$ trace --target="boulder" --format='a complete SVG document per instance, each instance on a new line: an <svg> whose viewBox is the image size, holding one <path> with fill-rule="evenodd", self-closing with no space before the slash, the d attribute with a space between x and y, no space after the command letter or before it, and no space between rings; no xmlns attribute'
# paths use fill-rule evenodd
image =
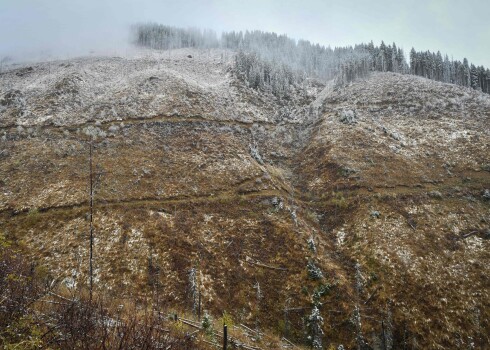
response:
<svg viewBox="0 0 490 350"><path fill-rule="evenodd" d="M349 125L356 124L357 122L357 114L355 110L347 109L349 110L341 110L338 114L340 122L345 123L343 124Z"/></svg>

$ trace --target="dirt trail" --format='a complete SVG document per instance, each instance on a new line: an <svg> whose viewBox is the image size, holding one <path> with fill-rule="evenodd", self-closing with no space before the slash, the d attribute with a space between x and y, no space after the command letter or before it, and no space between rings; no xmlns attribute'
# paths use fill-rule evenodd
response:
<svg viewBox="0 0 490 350"><path fill-rule="evenodd" d="M280 196L285 195L281 191L273 189L266 189L268 190L251 191L244 193L238 193L233 190L228 190L215 194L207 194L191 196L187 195L183 196L175 196L163 198L154 197L138 198L130 198L115 200L94 200L94 208L107 208L119 206L137 207L142 206L149 206L163 204L196 203L217 201L229 201L244 198L250 199L254 198ZM65 205L42 207L36 209L40 213L44 213L59 210L68 210L80 208L89 208L89 201L83 201L83 202ZM0 215L7 214L12 216L25 215L29 215L29 209L15 210L8 208L0 211Z"/></svg>
<svg viewBox="0 0 490 350"><path fill-rule="evenodd" d="M248 122L236 120L224 119L211 119L198 115L183 116L181 115L174 115L166 116L158 115L151 117L125 118L119 118L116 120L108 120L95 122L93 121L89 121L84 123L69 125L40 125L38 124L22 125L23 128L39 128L43 130L65 130L74 131L77 129L89 126L97 126L104 129L114 125L119 125L122 123L125 125L131 125L155 123L206 123L229 126L238 126L246 128L251 128L254 124L269 127L275 127L278 125L274 122L260 121L254 121ZM0 126L0 130L8 131L17 129L19 125L10 125L6 126Z"/></svg>

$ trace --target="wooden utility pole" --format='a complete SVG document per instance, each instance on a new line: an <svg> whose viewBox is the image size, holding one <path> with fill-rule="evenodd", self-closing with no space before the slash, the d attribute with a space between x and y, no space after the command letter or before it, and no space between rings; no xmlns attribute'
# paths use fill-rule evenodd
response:
<svg viewBox="0 0 490 350"><path fill-rule="evenodd" d="M89 267L90 289L90 302L92 302L93 288L93 169L92 165L93 145L93 138L90 141L89 163L90 169L89 168L90 175L90 235L89 258Z"/></svg>

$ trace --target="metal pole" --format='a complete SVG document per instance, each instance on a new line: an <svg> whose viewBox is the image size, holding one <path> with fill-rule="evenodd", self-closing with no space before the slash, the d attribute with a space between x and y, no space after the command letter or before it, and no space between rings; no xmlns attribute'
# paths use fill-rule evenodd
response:
<svg viewBox="0 0 490 350"><path fill-rule="evenodd" d="M227 326L228 325L224 324L223 329L223 350L227 350Z"/></svg>

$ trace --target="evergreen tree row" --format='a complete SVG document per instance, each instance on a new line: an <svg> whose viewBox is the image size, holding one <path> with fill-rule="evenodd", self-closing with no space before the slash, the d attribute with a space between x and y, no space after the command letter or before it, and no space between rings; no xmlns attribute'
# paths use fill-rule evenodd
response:
<svg viewBox="0 0 490 350"><path fill-rule="evenodd" d="M301 40L297 41L286 36L262 31L226 32L219 37L212 31L193 29L185 29L155 24L142 24L134 27L136 45L157 49L171 49L188 47L201 48L228 48L239 52L235 60L235 71L252 87L258 89L268 89L278 96L287 95L291 85L299 83L306 78L314 78L324 81L335 79L337 83L344 84L367 76L371 71L390 72L418 75L430 79L470 87L490 94L490 71L482 66L478 67L469 64L466 58L463 62L450 60L447 55L443 59L441 53L416 52L413 48L410 53L410 63L406 62L404 51L395 44L387 45L383 42L377 47L372 42L353 46L331 48Z"/></svg>
<svg viewBox="0 0 490 350"><path fill-rule="evenodd" d="M238 77L247 82L249 86L255 89L266 90L271 92L278 97L284 97L289 95L290 87L293 86L302 80L301 77L296 74L285 64L280 64L275 61L270 61L262 59L254 52L245 52L240 49L238 53L235 57L235 70Z"/></svg>
<svg viewBox="0 0 490 350"><path fill-rule="evenodd" d="M390 45L386 45L383 40L379 47L374 46L372 41L368 44L361 44L356 46L356 48L360 48L366 50L369 54L371 58L371 71L391 72L400 73L409 73L409 67L406 61L404 52L401 48L397 48L396 44Z"/></svg>
<svg viewBox="0 0 490 350"><path fill-rule="evenodd" d="M195 28L190 28L186 29L156 24L140 24L133 27L133 32L135 43L138 45L154 49L165 50L182 48L186 47L205 48L214 48L219 46L219 41L215 32L210 30L202 30Z"/></svg>
<svg viewBox="0 0 490 350"><path fill-rule="evenodd" d="M138 45L155 49L171 49L187 47L202 48L225 48L238 51L235 61L235 70L239 76L248 82L249 86L258 89L269 90L277 96L286 96L290 90L290 86L301 83L305 78L313 78L325 81L336 78L338 83L345 83L367 75L373 66L369 51L364 46L331 48L326 47L303 40L296 41L284 35L259 31L233 32L223 33L219 39L214 32L191 29L184 29L155 24L144 24L135 26L135 41Z"/></svg>
<svg viewBox="0 0 490 350"><path fill-rule="evenodd" d="M469 64L468 60L464 58L463 62L455 60L449 60L447 55L443 58L440 52L434 53L427 51L418 53L413 47L410 53L410 73L414 75L422 76L433 80L460 85L482 91L486 93L490 93L490 70L486 69L482 66L477 67L473 64Z"/></svg>

